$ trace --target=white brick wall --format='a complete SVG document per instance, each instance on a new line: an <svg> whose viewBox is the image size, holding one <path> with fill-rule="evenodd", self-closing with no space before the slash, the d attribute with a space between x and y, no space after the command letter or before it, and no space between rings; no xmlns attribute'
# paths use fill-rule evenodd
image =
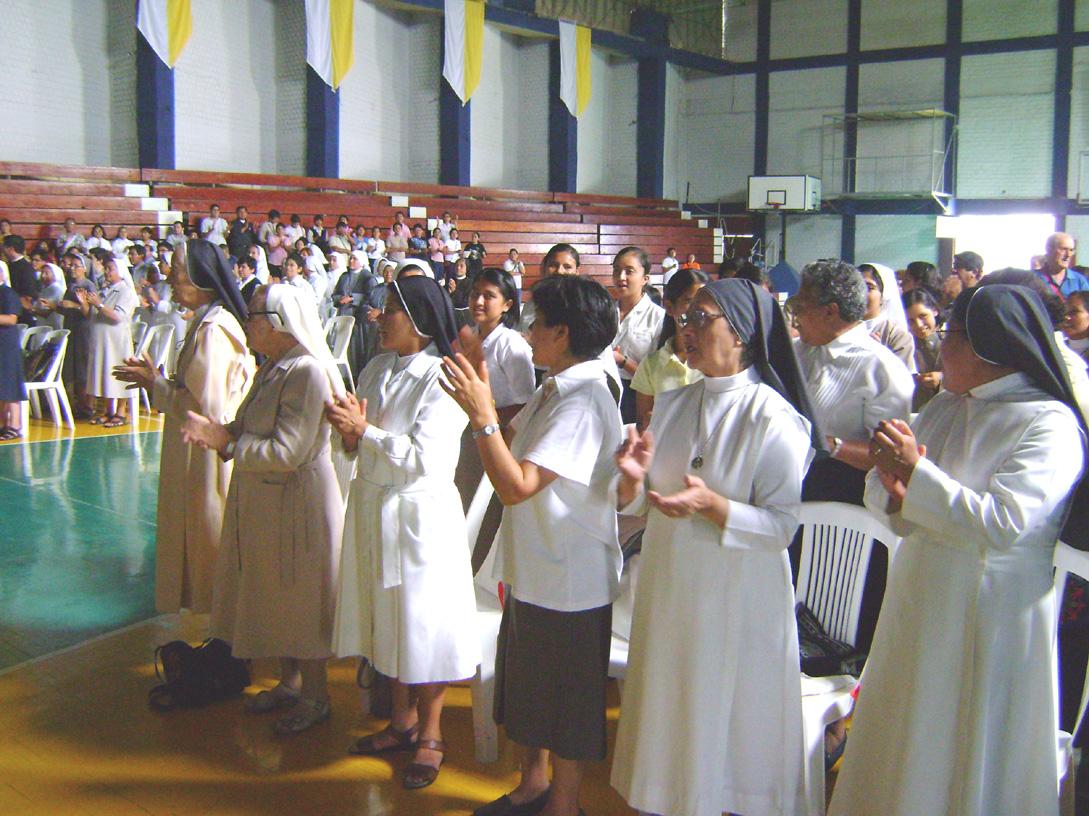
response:
<svg viewBox="0 0 1089 816"><path fill-rule="evenodd" d="M193 0L193 34L175 69L176 161L180 169L193 169L285 173L304 173L305 37L303 4L284 0L246 0L227 4L211 0Z"/></svg>
<svg viewBox="0 0 1089 816"><path fill-rule="evenodd" d="M1089 264L1089 215L1071 215L1066 218L1065 230L1075 238L1078 251L1078 264L1084 266Z"/></svg>
<svg viewBox="0 0 1089 816"><path fill-rule="evenodd" d="M549 45L547 41L523 39L486 23L481 81L472 98L471 109L471 184L479 186L546 190L548 181L548 107Z"/></svg>
<svg viewBox="0 0 1089 816"><path fill-rule="evenodd" d="M938 245L935 235L936 217L927 215L886 215L882 216L860 216L856 217L855 259L856 263L875 262L885 264L895 269L905 267L909 262L919 260L937 263Z"/></svg>
<svg viewBox="0 0 1089 816"><path fill-rule="evenodd" d="M1075 29L1079 31L1089 30L1089 0L1075 0Z"/></svg>
<svg viewBox="0 0 1089 816"><path fill-rule="evenodd" d="M135 60L135 5L127 0L84 0L76 5L69 0L7 0L1 16L4 45L0 50L0 74L4 79L4 94L9 113L0 132L0 155L4 160L95 165L137 166Z"/></svg>
<svg viewBox="0 0 1089 816"><path fill-rule="evenodd" d="M637 64L634 60L611 57L596 47L592 55L593 91L591 99L579 121L578 132L578 191L583 192L622 195L636 195L636 161Z"/></svg>
<svg viewBox="0 0 1089 816"><path fill-rule="evenodd" d="M770 98L768 164L768 174L806 174L821 176L821 139L822 117L828 113L843 112L845 68L826 68L811 70L773 73L770 80ZM838 193L838 183L824 179L823 192L826 197Z"/></svg>
<svg viewBox="0 0 1089 816"><path fill-rule="evenodd" d="M1050 34L1055 33L1057 21L1057 0L1033 0L1029 3L1022 0L964 0L963 19L963 40L968 41Z"/></svg>
<svg viewBox="0 0 1089 816"><path fill-rule="evenodd" d="M841 218L836 215L812 215L786 216L786 259L799 273L806 264L822 258L838 258L840 254L841 232ZM778 229L778 217L768 216L769 223L768 229L769 235Z"/></svg>
<svg viewBox="0 0 1089 816"><path fill-rule="evenodd" d="M861 121L858 128L856 191L890 193L931 190L932 173L941 168L944 143L944 120L931 118L894 121ZM943 101L943 60L933 60L869 64L860 67L859 111L909 111L941 109Z"/></svg>
<svg viewBox="0 0 1089 816"><path fill-rule="evenodd" d="M771 55L772 59L845 52L847 43L847 0L779 0L772 3L771 18Z"/></svg>
<svg viewBox="0 0 1089 816"><path fill-rule="evenodd" d="M738 62L755 61L757 54L757 0L728 0L726 25L727 57L732 61Z"/></svg>
<svg viewBox="0 0 1089 816"><path fill-rule="evenodd" d="M862 0L861 17L861 49L868 50L940 43L945 42L946 10L947 0L913 0L909 3L886 0Z"/></svg>
<svg viewBox="0 0 1089 816"><path fill-rule="evenodd" d="M667 67L666 90L666 108L663 171L663 197L683 200L688 160L686 137L689 126L686 114L686 101L687 71L670 63Z"/></svg>
<svg viewBox="0 0 1089 816"><path fill-rule="evenodd" d="M958 156L958 196L963 197L1037 197L1050 195L1055 62L1054 52L1042 51L966 57L962 63L961 110Z"/></svg>
<svg viewBox="0 0 1089 816"><path fill-rule="evenodd" d="M746 196L748 176L753 172L755 133L755 78L751 75L739 76L702 76L689 78L685 84L686 102L681 132L686 158L683 175L677 181L682 190L685 184L691 182L691 200L701 202L724 200L741 202Z"/></svg>
<svg viewBox="0 0 1089 816"><path fill-rule="evenodd" d="M1068 180L1068 194L1075 198L1078 194L1080 152L1089 150L1089 47L1075 48L1074 55L1073 84L1071 98L1070 162ZM1086 176L1082 181L1087 196L1089 196L1089 166L1087 166ZM1089 259L1089 250L1082 256Z"/></svg>
<svg viewBox="0 0 1089 816"><path fill-rule="evenodd" d="M340 87L340 172L342 177L434 183L438 181L438 59L440 23L437 16L399 13L377 5L371 0L355 0L355 65ZM435 69L430 75L424 73L421 65Z"/></svg>

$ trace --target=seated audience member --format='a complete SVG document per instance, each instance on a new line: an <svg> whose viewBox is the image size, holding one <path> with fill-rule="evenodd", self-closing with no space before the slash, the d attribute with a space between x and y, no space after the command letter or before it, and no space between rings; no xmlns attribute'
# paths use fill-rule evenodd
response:
<svg viewBox="0 0 1089 816"><path fill-rule="evenodd" d="M413 225L411 235L408 240L408 257L420 259L427 259L427 254L428 242L423 224L418 223Z"/></svg>
<svg viewBox="0 0 1089 816"><path fill-rule="evenodd" d="M105 263L105 287L101 293L80 289L76 291L84 315L89 320L88 351L86 385L88 397L104 398L106 405L105 412L90 420L92 424L99 424L109 428L125 425L129 393L124 384L113 376L113 369L124 362L133 352L131 322L140 302L130 280L123 275L119 261L111 256Z"/></svg>
<svg viewBox="0 0 1089 816"><path fill-rule="evenodd" d="M155 234L151 227L145 226L141 228L141 235L140 240L151 255L155 255L159 243L155 238Z"/></svg>
<svg viewBox="0 0 1089 816"><path fill-rule="evenodd" d="M867 285L867 303L864 319L871 334L876 340L894 353L910 370L914 370L914 345L909 331L901 298L893 270L883 265L868 263L859 265L858 269Z"/></svg>
<svg viewBox="0 0 1089 816"><path fill-rule="evenodd" d="M220 208L217 203L210 206L209 215L201 220L199 227L200 237L224 248L227 244L226 236L228 231L228 224L220 215Z"/></svg>
<svg viewBox="0 0 1089 816"><path fill-rule="evenodd" d="M870 445L876 466L866 480L866 506L903 536L892 561L884 607L868 659L850 737L829 810L830 816L946 814L1057 814L1055 630L1052 554L1084 462L1085 429L1055 345L1051 322L1034 295L1019 286L980 285L958 296L943 343L944 390L923 409L913 427L897 420L881 422Z"/></svg>
<svg viewBox="0 0 1089 816"><path fill-rule="evenodd" d="M216 452L233 463L215 575L210 631L230 644L234 656L245 659L278 658L280 666L279 685L248 698L245 706L250 713L287 712L273 724L273 732L285 735L303 732L331 715L325 666L331 652L344 505L331 458L329 425L324 421L323 408L331 396L343 392L343 385L323 336L313 303L305 293L282 284L258 289L244 329L251 349L267 357L233 420L224 424L190 410L183 430L185 440Z"/></svg>
<svg viewBox="0 0 1089 816"><path fill-rule="evenodd" d="M244 206L238 206L236 210L236 218L231 223L227 237L228 252L237 259L248 254L249 247L257 242L257 234L253 224L248 217L248 209Z"/></svg>
<svg viewBox="0 0 1089 816"><path fill-rule="evenodd" d="M301 222L301 217L297 214L292 214L290 218L290 222L285 228L285 236L287 237L289 244L293 244L301 239L305 240L306 235L306 231Z"/></svg>
<svg viewBox="0 0 1089 816"><path fill-rule="evenodd" d="M1042 267L1037 274L1063 299L1073 291L1089 290L1089 279L1073 267L1073 261L1076 253L1075 242L1071 235L1059 232L1049 236L1045 245L1046 250Z"/></svg>
<svg viewBox="0 0 1089 816"><path fill-rule="evenodd" d="M324 226L324 216L321 214L316 214L313 218L311 227L307 229L305 237L309 243L316 244L325 254L329 254L329 246L328 242L329 236L328 230Z"/></svg>
<svg viewBox="0 0 1089 816"><path fill-rule="evenodd" d="M912 402L912 411L917 412L938 393L941 384L942 374L940 348L941 344L937 321L939 315L937 303L927 290L917 289L903 294L903 301L909 326L913 339L913 349L915 389Z"/></svg>
<svg viewBox="0 0 1089 816"><path fill-rule="evenodd" d="M181 221L175 221L171 227L171 231L168 235L165 240L172 248L176 250L178 246L187 240L185 233L185 224Z"/></svg>
<svg viewBox="0 0 1089 816"><path fill-rule="evenodd" d="M984 275L984 264L982 256L972 251L965 251L955 254L953 261L953 272L960 279L963 289L971 288L978 284Z"/></svg>
<svg viewBox="0 0 1089 816"><path fill-rule="evenodd" d="M88 253L94 249L104 249L112 253L112 243L106 236L105 229L102 224L96 224L92 226L90 237L85 241L85 248Z"/></svg>
<svg viewBox="0 0 1089 816"><path fill-rule="evenodd" d="M401 780L405 789L425 788L437 779L447 748L442 738L441 717L447 684L473 676L480 661L475 598L462 504L454 479L465 416L442 389L441 359L450 356L457 332L450 300L439 282L419 275L390 283L381 323L383 353L373 358L360 376L356 394L338 397L326 407L326 415L339 436L335 443L357 463L348 498L333 645L337 654L366 656L378 671L392 679L393 716L387 728L357 740L348 752L369 755L405 750L415 753Z"/></svg>
<svg viewBox="0 0 1089 816"><path fill-rule="evenodd" d="M523 813L577 814L580 783L588 762L606 758L605 695L611 637L612 604L618 595L622 556L617 539L613 455L621 441L621 423L601 358L618 331L615 305L601 284L571 275L553 275L533 287L536 316L529 336L535 362L548 368L548 378L514 421L511 447L499 431L499 419L488 383L463 355L445 361L446 387L468 416L488 476L505 507L497 541L496 575L508 588L496 655L495 721L505 726L507 736L523 748L520 783L512 792L474 811L477 816ZM547 773L551 754L553 770L551 784Z"/></svg>
<svg viewBox="0 0 1089 816"><path fill-rule="evenodd" d="M468 303L470 295L470 288L471 280L468 274L467 262L464 258L460 258L455 261L453 275L446 282L446 286L451 298L454 308L459 311L468 309Z"/></svg>
<svg viewBox="0 0 1089 816"><path fill-rule="evenodd" d="M292 252L285 260L283 265L281 282L299 289L313 300L313 290L302 272L307 262L302 254L297 252ZM278 278L274 270L272 276L273 281Z"/></svg>
<svg viewBox="0 0 1089 816"><path fill-rule="evenodd" d="M339 251L346 255L353 251L355 247L349 232L349 224L346 218L342 216L338 221L336 225L334 234L329 238L329 246L332 251Z"/></svg>
<svg viewBox="0 0 1089 816"><path fill-rule="evenodd" d="M257 289L261 285L257 275L257 262L248 254L238 260L237 266L238 272L238 284L244 303L248 305L252 299Z"/></svg>
<svg viewBox="0 0 1089 816"><path fill-rule="evenodd" d="M269 209L267 220L261 225L258 231L258 242L267 248L269 238L276 232L277 225L280 225L281 214L279 210L275 209Z"/></svg>
<svg viewBox="0 0 1089 816"><path fill-rule="evenodd" d="M471 277L475 277L483 269L487 251L485 247L480 241L480 232L472 232L472 242L463 247L463 256L467 263L468 273Z"/></svg>
<svg viewBox="0 0 1089 816"><path fill-rule="evenodd" d="M58 258L72 251L82 252L85 248L85 237L77 230L75 220L69 217L65 219L62 232L57 238L55 242Z"/></svg>
<svg viewBox="0 0 1089 816"><path fill-rule="evenodd" d="M1089 290L1079 290L1069 294L1066 300L1064 321L1062 329L1067 345L1089 363Z"/></svg>
<svg viewBox="0 0 1089 816"><path fill-rule="evenodd" d="M135 244L128 236L128 228L124 225L120 225L117 230L116 237L112 240L110 248L116 258L128 258L128 249Z"/></svg>
<svg viewBox="0 0 1089 816"><path fill-rule="evenodd" d="M681 269L700 269L701 267L696 258L696 253L688 253L685 263L680 266Z"/></svg>
<svg viewBox="0 0 1089 816"><path fill-rule="evenodd" d="M256 261L256 270L257 278L262 286L269 282L271 272L267 260L267 254L264 247L259 244L250 248L249 256Z"/></svg>
<svg viewBox="0 0 1089 816"><path fill-rule="evenodd" d="M818 261L803 268L800 290L793 300L793 313L799 336L796 345L819 423L827 438L830 456L815 460L805 481L805 499L861 503L865 474L873 466L868 443L878 423L889 418L908 419L915 384L905 363L871 337L863 320L867 299L867 288L862 276L852 265L841 261Z"/></svg>
<svg viewBox="0 0 1089 816"><path fill-rule="evenodd" d="M672 277L678 270L680 263L677 257L677 251L675 247L669 247L666 254L661 263L663 278L663 286L667 285Z"/></svg>
<svg viewBox="0 0 1089 816"><path fill-rule="evenodd" d="M381 229L376 225L371 228L369 236L367 240L367 254L372 272L377 271L377 262L385 257L386 249L386 243L381 237Z"/></svg>
<svg viewBox="0 0 1089 816"><path fill-rule="evenodd" d="M647 253L638 247L630 246L621 249L613 259L613 283L617 294L618 332L613 344L613 356L619 371L622 388L620 407L624 423L633 423L637 421L636 401L638 395L631 385L632 379L640 363L659 346L665 314L664 309L653 302L647 293L649 261Z"/></svg>
<svg viewBox="0 0 1089 816"><path fill-rule="evenodd" d="M699 371L687 366L687 349L677 328L679 317L686 313L695 296L708 280L707 275L699 270L681 270L672 275L664 293L664 307L666 314L663 323L659 348L645 357L639 365L630 383L631 388L636 394L636 419L639 429L645 429L649 423L656 397L661 393L688 385L702 377Z"/></svg>

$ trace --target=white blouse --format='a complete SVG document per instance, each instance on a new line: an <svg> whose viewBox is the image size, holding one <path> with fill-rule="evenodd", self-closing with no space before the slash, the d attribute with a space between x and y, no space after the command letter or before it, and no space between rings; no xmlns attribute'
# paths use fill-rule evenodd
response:
<svg viewBox="0 0 1089 816"><path fill-rule="evenodd" d="M528 343L519 332L500 324L482 341L482 348L487 366L493 398L497 408L526 404L532 397L536 387L532 350Z"/></svg>
<svg viewBox="0 0 1089 816"><path fill-rule="evenodd" d="M796 348L801 366L806 379L818 423L825 434L849 440L869 439L880 421L894 418L909 419L915 382L903 362L870 335L865 323L860 323L822 346L811 346L797 339Z"/></svg>
<svg viewBox="0 0 1089 816"><path fill-rule="evenodd" d="M621 353L637 363L642 361L657 348L659 341L665 316L665 310L653 302L645 293L632 309L619 322L619 327L613 346L619 348ZM619 376L624 380L630 381L633 375L622 369Z"/></svg>
<svg viewBox="0 0 1089 816"><path fill-rule="evenodd" d="M596 359L575 365L547 379L510 424L515 431L511 452L517 461L529 461L558 475L551 484L527 500L505 508L499 534L494 576L511 586L513 595L522 601L558 611L580 611L608 605L617 597L623 556L618 542L613 479L615 468L612 457L622 437L620 414L606 382L605 367Z"/></svg>

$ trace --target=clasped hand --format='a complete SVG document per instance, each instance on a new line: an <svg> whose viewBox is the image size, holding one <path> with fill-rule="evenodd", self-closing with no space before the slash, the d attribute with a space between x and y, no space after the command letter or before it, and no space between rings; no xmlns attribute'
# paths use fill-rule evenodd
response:
<svg viewBox="0 0 1089 816"><path fill-rule="evenodd" d="M900 419L880 421L871 440L870 451L878 476L890 497L889 512L898 512L902 503L913 471L920 458L926 455L926 446L918 443L909 425Z"/></svg>
<svg viewBox="0 0 1089 816"><path fill-rule="evenodd" d="M150 391L158 376L158 372L150 355L146 351L139 357L127 357L122 364L115 366L112 372L115 379L128 383L128 389L141 388Z"/></svg>
<svg viewBox="0 0 1089 816"><path fill-rule="evenodd" d="M325 406L325 414L326 418L341 437L347 447L352 448L364 434L369 424L366 418L367 399L358 400L354 394L346 393L339 396L335 395Z"/></svg>
<svg viewBox="0 0 1089 816"><path fill-rule="evenodd" d="M186 420L181 429L183 440L187 443L197 445L202 448L222 453L230 442L231 437L226 427L196 412L188 411Z"/></svg>

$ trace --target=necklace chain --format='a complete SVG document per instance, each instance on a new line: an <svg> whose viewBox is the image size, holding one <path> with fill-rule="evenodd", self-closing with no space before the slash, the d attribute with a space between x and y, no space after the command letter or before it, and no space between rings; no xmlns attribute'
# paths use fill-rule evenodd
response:
<svg viewBox="0 0 1089 816"><path fill-rule="evenodd" d="M704 463L703 451L717 433L721 428L729 412L724 412L722 416L708 435L706 439L701 440L701 433L703 418L704 399L706 394L706 384L701 394L697 418L696 433L697 450L694 456L690 463L691 467L696 470L700 469Z"/></svg>

